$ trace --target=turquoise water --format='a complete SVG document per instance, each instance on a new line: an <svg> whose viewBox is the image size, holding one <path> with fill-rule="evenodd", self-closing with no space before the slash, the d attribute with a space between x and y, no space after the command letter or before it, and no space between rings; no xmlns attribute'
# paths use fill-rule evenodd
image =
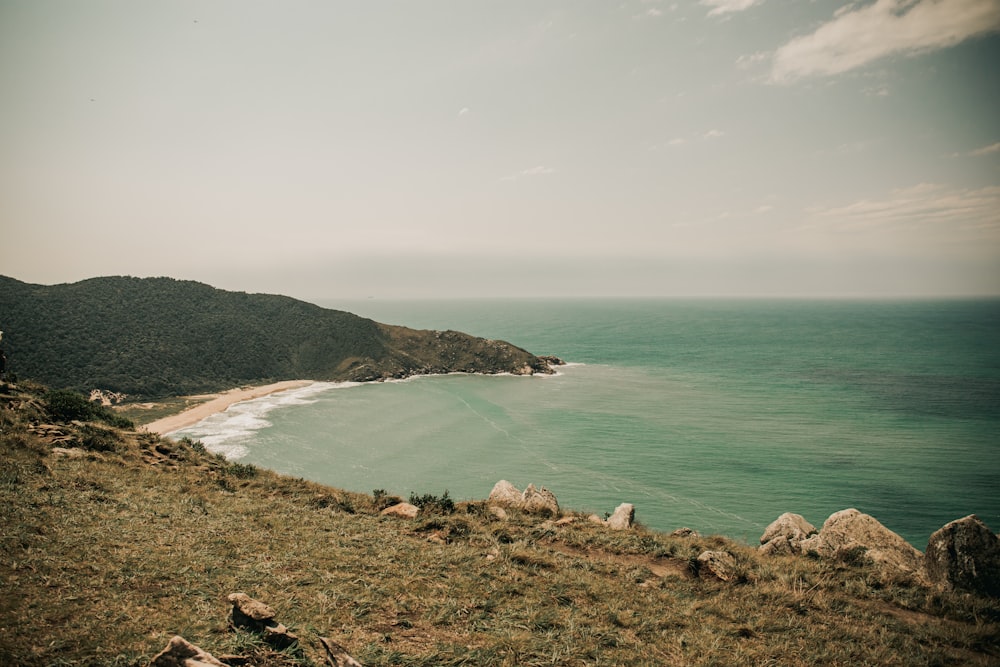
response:
<svg viewBox="0 0 1000 667"><path fill-rule="evenodd" d="M778 301L386 301L321 303L385 322L421 328L452 329L509 341L539 354L555 354L572 363L553 377L440 376L369 385L318 385L238 405L182 433L241 460L355 491L385 490L400 495L448 492L457 499L484 498L499 478L523 487L530 482L551 488L563 506L604 514L621 502L635 503L639 522L662 531L684 526L755 542L766 525L785 510L799 513L818 526L830 513L851 506L870 513L922 550L930 533L952 519L976 512L996 532L1000 524L1000 301L822 302Z"/></svg>

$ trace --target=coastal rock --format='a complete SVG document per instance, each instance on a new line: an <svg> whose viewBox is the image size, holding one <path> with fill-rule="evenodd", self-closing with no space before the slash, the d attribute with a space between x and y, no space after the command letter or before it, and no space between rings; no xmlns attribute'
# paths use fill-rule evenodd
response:
<svg viewBox="0 0 1000 667"><path fill-rule="evenodd" d="M587 517L588 522L604 525L606 521L596 514L592 514Z"/></svg>
<svg viewBox="0 0 1000 667"><path fill-rule="evenodd" d="M758 553L763 556L778 556L791 555L799 553L799 546L800 542L795 543L794 547L788 538L782 535L778 536L761 545L758 550Z"/></svg>
<svg viewBox="0 0 1000 667"><path fill-rule="evenodd" d="M963 518L950 522L930 536L924 558L925 573L931 582L946 590L957 590L973 592L1000 598L1000 539L974 514Z"/></svg>
<svg viewBox="0 0 1000 667"><path fill-rule="evenodd" d="M733 555L724 551L704 551L697 557L698 571L699 578L715 578L721 581L728 582L736 579L736 561Z"/></svg>
<svg viewBox="0 0 1000 667"><path fill-rule="evenodd" d="M489 505L553 516L558 516L560 511L556 497L552 492L543 487L539 489L530 483L523 493L506 480L501 480L494 485L487 501Z"/></svg>
<svg viewBox="0 0 1000 667"><path fill-rule="evenodd" d="M559 506L555 495L544 487L540 489L536 489L533 484L529 484L522 494L522 501L521 508L528 512L553 516L559 515Z"/></svg>
<svg viewBox="0 0 1000 667"><path fill-rule="evenodd" d="M633 503L622 503L617 507L612 515L607 519L606 524L611 530L626 530L631 528L633 524L635 511Z"/></svg>
<svg viewBox="0 0 1000 667"><path fill-rule="evenodd" d="M814 552L821 556L829 558L853 558L852 554L862 548L866 557L882 570L902 574L918 574L922 568L923 555L897 534L891 531L871 516L851 507L832 514L824 523L819 533L800 542L799 547L803 553Z"/></svg>
<svg viewBox="0 0 1000 667"><path fill-rule="evenodd" d="M683 527L673 531L670 535L671 537L684 538L700 537L698 532L688 527Z"/></svg>
<svg viewBox="0 0 1000 667"><path fill-rule="evenodd" d="M225 667L223 663L210 654L190 643L180 636L173 636L165 648L151 660L150 667Z"/></svg>
<svg viewBox="0 0 1000 667"><path fill-rule="evenodd" d="M407 502L401 502L386 508L381 511L381 515L386 516L393 516L410 519L416 518L419 512L419 508Z"/></svg>
<svg viewBox="0 0 1000 667"><path fill-rule="evenodd" d="M784 513L768 526L760 538L761 546L758 551L763 555L786 555L800 552L800 546L804 541L817 534L817 529L800 515L792 513Z"/></svg>
<svg viewBox="0 0 1000 667"><path fill-rule="evenodd" d="M800 515L792 513L785 513L780 516L766 528L760 539L760 544L764 544L782 535L790 542L799 542L817 533L817 529Z"/></svg>
<svg viewBox="0 0 1000 667"><path fill-rule="evenodd" d="M506 480L500 480L494 486L488 498L488 503L503 507L516 507L521 503L522 494L513 484Z"/></svg>

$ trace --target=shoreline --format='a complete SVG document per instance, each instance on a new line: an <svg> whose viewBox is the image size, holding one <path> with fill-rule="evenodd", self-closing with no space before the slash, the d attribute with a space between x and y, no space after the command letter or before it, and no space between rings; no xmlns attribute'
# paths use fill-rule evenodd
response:
<svg viewBox="0 0 1000 667"><path fill-rule="evenodd" d="M164 436L170 433L195 424L214 414L223 412L233 404L262 397L282 391L304 387L313 384L314 380L287 380L266 385L238 388L215 394L209 394L212 398L207 401L176 414L165 417L143 425L139 428Z"/></svg>

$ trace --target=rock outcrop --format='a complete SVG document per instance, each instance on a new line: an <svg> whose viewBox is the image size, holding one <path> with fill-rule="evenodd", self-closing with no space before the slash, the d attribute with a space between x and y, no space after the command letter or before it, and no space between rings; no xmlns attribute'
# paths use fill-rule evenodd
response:
<svg viewBox="0 0 1000 667"><path fill-rule="evenodd" d="M487 501L488 505L502 508L515 509L533 513L551 516L557 516L561 513L555 494L545 488L537 488L531 483L522 493L507 480L500 480L493 488Z"/></svg>
<svg viewBox="0 0 1000 667"><path fill-rule="evenodd" d="M956 590L976 593L1000 598L1000 537L992 533L986 525L974 514L948 523L930 536L924 558L925 573L929 581L946 590Z"/></svg>
<svg viewBox="0 0 1000 667"><path fill-rule="evenodd" d="M920 574L924 559L921 553L897 534L889 530L874 518L853 508L837 511L827 519L818 533L798 543L800 551L804 553L814 552L822 557L852 560L862 555L884 571L899 574Z"/></svg>
<svg viewBox="0 0 1000 667"><path fill-rule="evenodd" d="M634 521L635 509L633 504L629 503L622 503L617 507L612 515L607 519L605 523L607 527L613 530L626 530L631 528Z"/></svg>
<svg viewBox="0 0 1000 667"><path fill-rule="evenodd" d="M150 667L226 667L223 663L210 654L190 643L180 636L173 636L165 648L151 660Z"/></svg>
<svg viewBox="0 0 1000 667"><path fill-rule="evenodd" d="M388 516L393 516L411 519L416 518L420 511L418 507L406 502L401 502L386 508L381 511L381 515Z"/></svg>
<svg viewBox="0 0 1000 667"><path fill-rule="evenodd" d="M726 582L735 580L737 576L737 572L736 561L733 555L725 551L713 551L709 550L701 553L697 558L697 570L699 578L714 578Z"/></svg>
<svg viewBox="0 0 1000 667"><path fill-rule="evenodd" d="M816 528L799 514L789 513L784 513L768 526L760 538L761 547L759 548L761 555L789 555L799 553L801 543L817 533Z"/></svg>

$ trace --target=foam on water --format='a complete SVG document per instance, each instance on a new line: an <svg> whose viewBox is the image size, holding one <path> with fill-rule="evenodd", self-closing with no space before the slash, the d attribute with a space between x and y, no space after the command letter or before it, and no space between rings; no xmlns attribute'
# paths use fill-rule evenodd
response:
<svg viewBox="0 0 1000 667"><path fill-rule="evenodd" d="M248 445L257 432L273 425L266 417L276 409L315 403L318 395L330 390L360 386L358 382L315 382L307 386L275 393L265 396L235 403L222 412L214 414L197 423L167 434L175 438L185 437L201 441L209 451L221 454L230 460L243 459L249 452Z"/></svg>

